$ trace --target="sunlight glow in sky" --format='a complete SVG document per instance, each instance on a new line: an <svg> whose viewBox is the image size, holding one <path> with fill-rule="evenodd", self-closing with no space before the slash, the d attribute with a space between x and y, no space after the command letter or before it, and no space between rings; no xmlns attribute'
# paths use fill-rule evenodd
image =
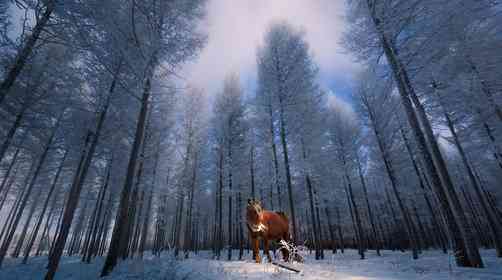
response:
<svg viewBox="0 0 502 280"><path fill-rule="evenodd" d="M204 23L207 27L208 37L208 42L197 60L187 65L184 69L182 75L187 83L206 90L210 95L221 89L223 79L228 73L235 72L240 74L243 87L249 91L254 90L256 78L256 47L261 44L265 33L271 22L285 20L304 30L314 58L320 69L319 76L319 82L322 88L330 90L347 101L354 74L357 70L357 66L345 52L340 43L341 36L345 27L343 18L345 10L344 0L228 0L209 0L207 4L207 17Z"/></svg>

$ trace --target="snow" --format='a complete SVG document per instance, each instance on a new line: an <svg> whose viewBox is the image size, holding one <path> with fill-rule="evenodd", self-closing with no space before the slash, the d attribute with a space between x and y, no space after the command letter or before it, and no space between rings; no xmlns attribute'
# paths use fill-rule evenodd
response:
<svg viewBox="0 0 502 280"><path fill-rule="evenodd" d="M425 251L418 260L413 261L409 252L401 252L383 251L381 258L376 256L373 251L367 253L367 259L360 260L355 250L348 250L343 254L332 254L326 250L326 259L321 261L314 260L312 255L307 255L305 263L292 265L303 271L299 274L282 269L268 263L256 264L250 260L250 255L246 253L246 260L236 261L212 260L209 252L202 252L197 256L181 261L175 261L168 253L158 258L150 255L143 260L129 260L121 262L110 276L100 279L107 280L137 279L148 280L201 279L214 280L219 279L280 280L292 280L296 279L321 280L325 279L336 280L448 280L489 280L502 279L502 259L497 259L494 250L483 250L482 254L487 268L482 269L462 268L455 267L452 257L437 251ZM27 265L20 264L20 260L8 259L0 271L0 280L24 280L43 279L47 257L36 257L31 259ZM82 264L79 257L64 257L55 278L59 280L88 280L97 279L103 263L103 258L98 258L91 264Z"/></svg>

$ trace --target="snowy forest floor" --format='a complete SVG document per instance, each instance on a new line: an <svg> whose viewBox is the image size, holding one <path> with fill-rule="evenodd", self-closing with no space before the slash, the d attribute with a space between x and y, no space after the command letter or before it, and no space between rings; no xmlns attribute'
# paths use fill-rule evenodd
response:
<svg viewBox="0 0 502 280"><path fill-rule="evenodd" d="M450 279L459 280L470 279L489 280L502 279L502 260L496 259L494 250L483 250L482 254L487 268L481 269L457 268L454 264L454 260L438 251L425 251L418 260L413 261L409 252L400 252L384 251L381 257L376 256L373 251L367 253L367 259L360 260L355 250L348 250L343 254L332 254L326 250L326 259L321 261L314 260L312 255L307 256L304 264L293 264L303 271L299 274L282 269L268 263L258 264L252 262L248 253L245 261L235 261L213 260L209 258L209 252L203 252L198 255L187 260L175 261L167 254L157 258L150 255L143 260L128 260L120 263L111 275L101 279L105 280L134 279L164 280L217 279L232 279L287 280L299 279L362 280L412 280L416 279L439 280ZM28 280L43 279L47 257L36 257L31 259L27 265L21 264L19 259L8 259L0 272L0 280ZM98 258L91 264L82 264L79 257L64 257L55 279L66 280L86 280L99 279L98 275L103 263L103 258ZM235 251L234 258L239 253Z"/></svg>

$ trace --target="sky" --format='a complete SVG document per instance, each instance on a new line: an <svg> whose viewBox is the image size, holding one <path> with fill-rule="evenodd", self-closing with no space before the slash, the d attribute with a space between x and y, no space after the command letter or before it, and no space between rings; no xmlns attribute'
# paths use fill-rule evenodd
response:
<svg viewBox="0 0 502 280"><path fill-rule="evenodd" d="M345 9L344 0L209 0L207 4L207 16L203 23L207 30L208 40L206 45L197 59L187 64L182 71L181 75L188 84L204 89L210 95L218 92L221 88L226 75L234 72L240 75L243 88L248 91L253 91L256 86L256 48L261 45L265 34L271 23L284 20L301 29L306 33L306 39L310 46L311 52L319 68L319 83L322 88L330 91L341 100L349 101L354 76L358 69L357 65L353 60L344 50L340 42L345 28L344 15Z"/></svg>
<svg viewBox="0 0 502 280"><path fill-rule="evenodd" d="M323 89L333 93L338 102L350 103L350 96L358 66L353 59L343 48L340 42L346 25L344 20L345 6L345 0L207 0L207 15L201 24L206 30L208 37L207 43L197 58L185 64L178 76L182 78L182 82L202 89L211 96L221 90L225 76L231 73L236 73L240 75L243 88L251 94L256 88L256 49L261 45L266 32L271 23L278 21L286 21L305 32L306 39L309 44L312 55L319 68L319 84ZM17 9L12 9L13 16L21 22L22 12ZM17 33L21 30L19 26L11 31Z"/></svg>

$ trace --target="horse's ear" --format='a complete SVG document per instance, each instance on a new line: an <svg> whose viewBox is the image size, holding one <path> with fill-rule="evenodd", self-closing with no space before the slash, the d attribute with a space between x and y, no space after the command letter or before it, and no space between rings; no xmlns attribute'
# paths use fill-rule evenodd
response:
<svg viewBox="0 0 502 280"><path fill-rule="evenodd" d="M248 205L252 204L251 203L251 199L248 198Z"/></svg>

